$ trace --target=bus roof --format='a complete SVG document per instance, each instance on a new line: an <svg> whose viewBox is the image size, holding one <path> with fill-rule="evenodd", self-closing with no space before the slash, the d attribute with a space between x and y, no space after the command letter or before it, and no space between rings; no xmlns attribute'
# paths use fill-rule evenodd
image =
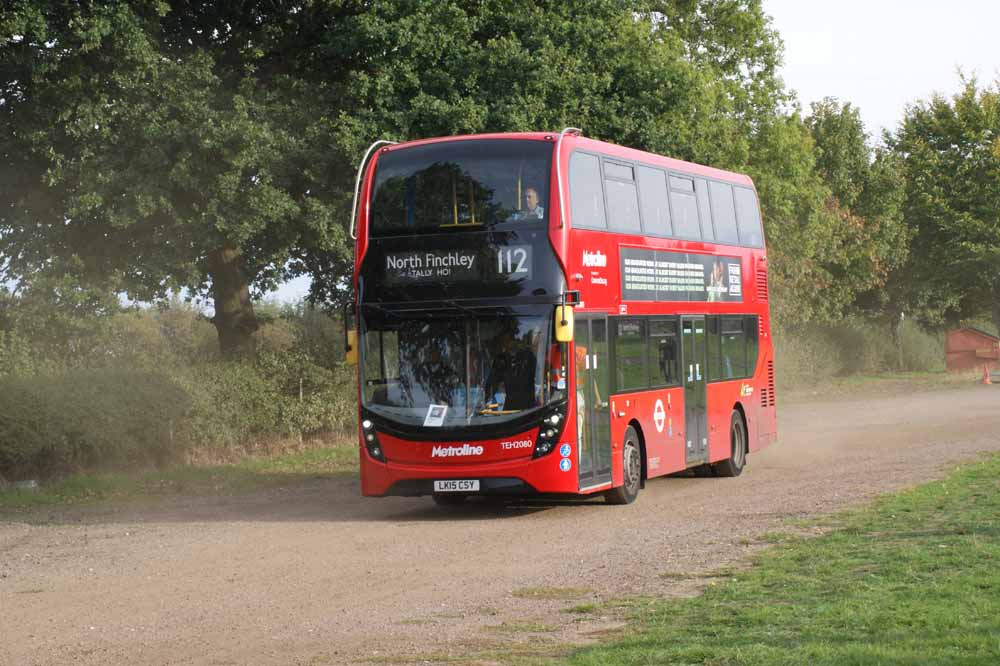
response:
<svg viewBox="0 0 1000 666"><path fill-rule="evenodd" d="M568 149L577 148L587 151L595 152L629 161L643 163L693 175L697 175L752 187L753 183L749 176L742 174L652 153L586 137L566 134L564 142ZM557 142L559 136L559 132L518 132L514 133L491 133L437 137L415 140L392 145L384 149L387 152L417 146L454 141L477 140L532 140Z"/></svg>

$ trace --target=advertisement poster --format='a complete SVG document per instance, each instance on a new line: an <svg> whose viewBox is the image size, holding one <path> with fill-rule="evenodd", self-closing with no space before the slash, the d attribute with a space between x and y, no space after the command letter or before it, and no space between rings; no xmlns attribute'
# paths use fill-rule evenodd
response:
<svg viewBox="0 0 1000 666"><path fill-rule="evenodd" d="M739 258L688 253L683 253L622 247L620 252L622 300L708 302L743 302L741 266Z"/></svg>

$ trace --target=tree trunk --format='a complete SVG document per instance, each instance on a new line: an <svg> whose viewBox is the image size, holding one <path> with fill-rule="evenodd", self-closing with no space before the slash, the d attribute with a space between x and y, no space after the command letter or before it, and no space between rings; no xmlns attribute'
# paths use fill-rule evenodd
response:
<svg viewBox="0 0 1000 666"><path fill-rule="evenodd" d="M253 334L258 328L258 324L250 297L250 281L244 269L240 250L227 242L209 254L209 270L212 280L212 290L215 312L212 322L216 327L222 358L229 359L252 358L256 350Z"/></svg>

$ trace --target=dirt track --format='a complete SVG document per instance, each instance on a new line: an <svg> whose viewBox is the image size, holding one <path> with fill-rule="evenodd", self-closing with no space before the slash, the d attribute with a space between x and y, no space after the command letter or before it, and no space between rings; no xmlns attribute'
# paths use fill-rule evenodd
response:
<svg viewBox="0 0 1000 666"><path fill-rule="evenodd" d="M940 474L947 464L1000 448L1000 387L973 387L904 396L780 406L780 444L751 457L746 473L738 479L660 479L650 482L634 506L535 504L467 507L460 511L441 511L427 499L360 499L356 480L320 479L305 486L229 499L172 500L152 508L101 509L45 515L43 524L0 522L0 664L344 664L373 659L379 663L435 663L431 655L470 656L497 643L556 644L585 640L597 630L614 630L616 619L566 614L561 609L583 602L639 594L681 594L693 589L688 575L745 561L763 533L782 528L783 519L825 513ZM524 588L541 588L536 593L561 599L533 598ZM580 588L577 592L558 594L550 588Z"/></svg>

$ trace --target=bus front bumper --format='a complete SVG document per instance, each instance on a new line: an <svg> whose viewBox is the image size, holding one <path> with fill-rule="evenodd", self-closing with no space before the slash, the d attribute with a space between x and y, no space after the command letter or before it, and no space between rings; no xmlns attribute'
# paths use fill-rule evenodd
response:
<svg viewBox="0 0 1000 666"><path fill-rule="evenodd" d="M395 463L391 461L384 463L372 459L362 447L361 456L362 496L417 496L433 494L434 480L478 480L480 490L472 494L489 495L529 495L541 493L578 493L578 485L575 460L570 461L569 469L559 456L554 453L535 459L531 458L481 464L460 464L424 465Z"/></svg>

